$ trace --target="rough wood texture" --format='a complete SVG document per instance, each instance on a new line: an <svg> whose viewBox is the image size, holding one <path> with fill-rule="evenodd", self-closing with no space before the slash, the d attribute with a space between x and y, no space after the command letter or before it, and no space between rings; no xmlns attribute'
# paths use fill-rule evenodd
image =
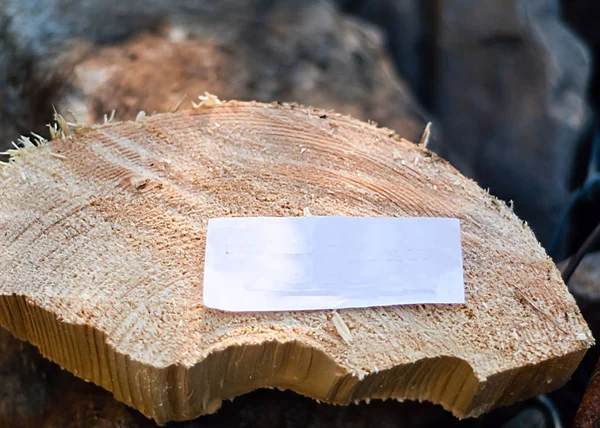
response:
<svg viewBox="0 0 600 428"><path fill-rule="evenodd" d="M95 128L70 131L71 135L42 146L19 151L11 164L2 167L0 185L0 255L9 268L0 280L0 323L18 337L36 344L43 354L79 376L112 391L115 397L161 423L215 412L225 400L265 386L290 389L320 400L340 404L371 398L419 399L439 403L459 417L475 416L495 407L559 387L567 380L593 341L574 301L531 231L506 207L433 154L384 129L329 112L289 105L234 102ZM339 336L329 311L293 313L239 314L220 313L202 308L202 272L206 221L209 217L262 215L301 216L305 207L314 215L399 216L449 216L461 219L467 301L465 305L422 305L338 311L354 337L350 345Z"/></svg>

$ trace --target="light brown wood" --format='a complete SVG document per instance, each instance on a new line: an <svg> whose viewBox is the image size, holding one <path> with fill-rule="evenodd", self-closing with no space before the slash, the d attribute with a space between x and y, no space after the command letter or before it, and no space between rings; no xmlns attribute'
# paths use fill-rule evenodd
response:
<svg viewBox="0 0 600 428"><path fill-rule="evenodd" d="M594 340L554 266L529 229L509 209L438 157L386 130L330 112L290 105L231 102L222 105L206 102L200 108L89 129L64 129L69 135L46 144L17 151L12 162L0 169L0 255L6 269L0 280L0 323L18 337L34 343L44 355L68 370L113 392L115 397L161 423L188 419L218 410L222 401L261 387L290 389L322 401L341 404L374 398L426 400L439 403L459 417L476 416L492 408L557 388L568 379ZM299 216L309 212L313 215L392 216L441 216L461 219L467 303L463 305L417 305L364 309L286 313L234 314L204 309L201 303L206 219L219 216Z"/></svg>

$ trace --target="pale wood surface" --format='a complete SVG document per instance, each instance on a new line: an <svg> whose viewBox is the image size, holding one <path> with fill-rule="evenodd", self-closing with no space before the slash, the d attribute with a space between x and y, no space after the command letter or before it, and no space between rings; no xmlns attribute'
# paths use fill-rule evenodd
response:
<svg viewBox="0 0 600 428"><path fill-rule="evenodd" d="M594 340L555 268L531 232L508 208L434 155L386 130L329 112L289 105L234 102L79 131L38 148L20 151L13 163L0 169L0 255L7 268L0 282L0 323L18 337L36 344L44 355L70 371L113 392L115 397L161 423L215 412L225 400L264 386L293 390L320 400L340 404L371 398L419 399L439 403L459 417L475 416L492 408L559 387L567 380ZM253 314L229 314L202 308L202 271L207 218L221 216L302 216L307 207L312 215L401 216L443 216L461 219L467 301L465 305L423 305L338 311L352 338L342 338L330 311Z"/></svg>

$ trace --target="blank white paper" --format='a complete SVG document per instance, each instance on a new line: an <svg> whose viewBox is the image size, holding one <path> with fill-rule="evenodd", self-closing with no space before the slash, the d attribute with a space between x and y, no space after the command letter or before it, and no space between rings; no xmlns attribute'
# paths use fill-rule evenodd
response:
<svg viewBox="0 0 600 428"><path fill-rule="evenodd" d="M376 218L354 217L252 217L248 218L218 218L208 220L204 276L203 302L206 307L228 311L284 311L353 308L410 304L457 304L465 301L459 220L447 218Z"/></svg>

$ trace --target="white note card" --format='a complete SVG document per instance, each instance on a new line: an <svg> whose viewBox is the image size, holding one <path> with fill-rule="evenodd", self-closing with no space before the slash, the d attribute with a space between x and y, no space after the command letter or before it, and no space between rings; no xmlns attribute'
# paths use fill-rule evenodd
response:
<svg viewBox="0 0 600 428"><path fill-rule="evenodd" d="M276 217L224 218L210 219L208 223L204 276L203 302L206 307L227 311L280 311L354 308L410 304L459 304L465 301L459 220L447 218L390 218L334 217Z"/></svg>

